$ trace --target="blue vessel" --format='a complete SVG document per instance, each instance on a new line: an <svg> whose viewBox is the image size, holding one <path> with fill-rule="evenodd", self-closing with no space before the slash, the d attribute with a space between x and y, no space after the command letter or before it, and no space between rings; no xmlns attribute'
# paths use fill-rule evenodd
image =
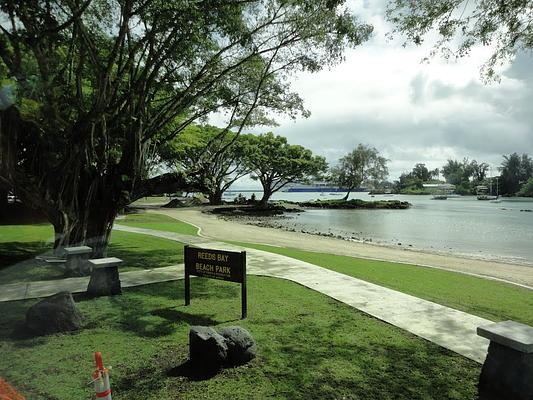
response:
<svg viewBox="0 0 533 400"><path fill-rule="evenodd" d="M285 188L280 191L285 192L331 192L335 193L340 192L346 192L346 189L333 186L329 185L324 182L317 182L310 184L294 184L286 186Z"/></svg>

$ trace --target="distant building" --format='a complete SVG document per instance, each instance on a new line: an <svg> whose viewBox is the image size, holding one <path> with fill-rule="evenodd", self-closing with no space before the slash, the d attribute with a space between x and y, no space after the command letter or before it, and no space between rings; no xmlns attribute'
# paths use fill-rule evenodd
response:
<svg viewBox="0 0 533 400"><path fill-rule="evenodd" d="M449 191L454 191L456 187L456 186L452 184L444 183L445 184L439 183L441 184L423 184L423 187L427 189L433 189Z"/></svg>

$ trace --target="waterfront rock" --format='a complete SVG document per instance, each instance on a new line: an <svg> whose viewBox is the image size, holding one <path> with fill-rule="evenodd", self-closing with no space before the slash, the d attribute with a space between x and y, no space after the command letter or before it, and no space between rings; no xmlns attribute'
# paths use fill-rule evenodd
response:
<svg viewBox="0 0 533 400"><path fill-rule="evenodd" d="M225 340L228 350L227 363L231 365L241 365L246 363L256 357L257 351L257 346L255 341L249 332L244 328L236 326L232 326L230 327L226 327L220 330L219 333Z"/></svg>
<svg viewBox="0 0 533 400"><path fill-rule="evenodd" d="M228 347L224 337L219 334L212 328L204 326L191 326L189 334L189 343L190 361L195 365L205 370L211 370L209 371L219 370L226 361L228 354Z"/></svg>
<svg viewBox="0 0 533 400"><path fill-rule="evenodd" d="M63 332L75 331L80 329L82 325L82 317L75 304L71 292L60 292L35 304L29 308L26 314L26 320L25 324L28 329L37 335L45 335Z"/></svg>
<svg viewBox="0 0 533 400"><path fill-rule="evenodd" d="M177 208L192 207L199 206L204 204L203 200L197 197L184 197L180 198L175 198L171 200L166 204L161 207L168 208Z"/></svg>

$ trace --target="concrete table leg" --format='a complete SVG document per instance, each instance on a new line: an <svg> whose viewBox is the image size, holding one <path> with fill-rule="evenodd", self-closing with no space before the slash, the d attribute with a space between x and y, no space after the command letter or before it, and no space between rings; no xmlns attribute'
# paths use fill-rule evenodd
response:
<svg viewBox="0 0 533 400"><path fill-rule="evenodd" d="M100 268L96 268L92 271L90 280L87 289L87 296L92 297L107 296L120 294L122 293L119 275L118 266L109 266L111 267Z"/></svg>

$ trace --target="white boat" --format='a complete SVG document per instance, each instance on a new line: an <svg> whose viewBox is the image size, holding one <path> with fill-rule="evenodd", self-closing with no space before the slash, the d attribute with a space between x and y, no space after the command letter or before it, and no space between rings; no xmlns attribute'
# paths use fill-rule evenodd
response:
<svg viewBox="0 0 533 400"><path fill-rule="evenodd" d="M444 183L446 184L426 184L425 183L424 188L438 190L433 194L432 199L435 200L447 200L448 198L453 196L453 192L455 189L455 185Z"/></svg>
<svg viewBox="0 0 533 400"><path fill-rule="evenodd" d="M492 178L489 178L489 187L488 187L484 185L480 185L476 187L476 191L477 199L480 200L486 201L488 200L492 202L499 202L499 195L498 178L496 178L496 195L492 195Z"/></svg>

